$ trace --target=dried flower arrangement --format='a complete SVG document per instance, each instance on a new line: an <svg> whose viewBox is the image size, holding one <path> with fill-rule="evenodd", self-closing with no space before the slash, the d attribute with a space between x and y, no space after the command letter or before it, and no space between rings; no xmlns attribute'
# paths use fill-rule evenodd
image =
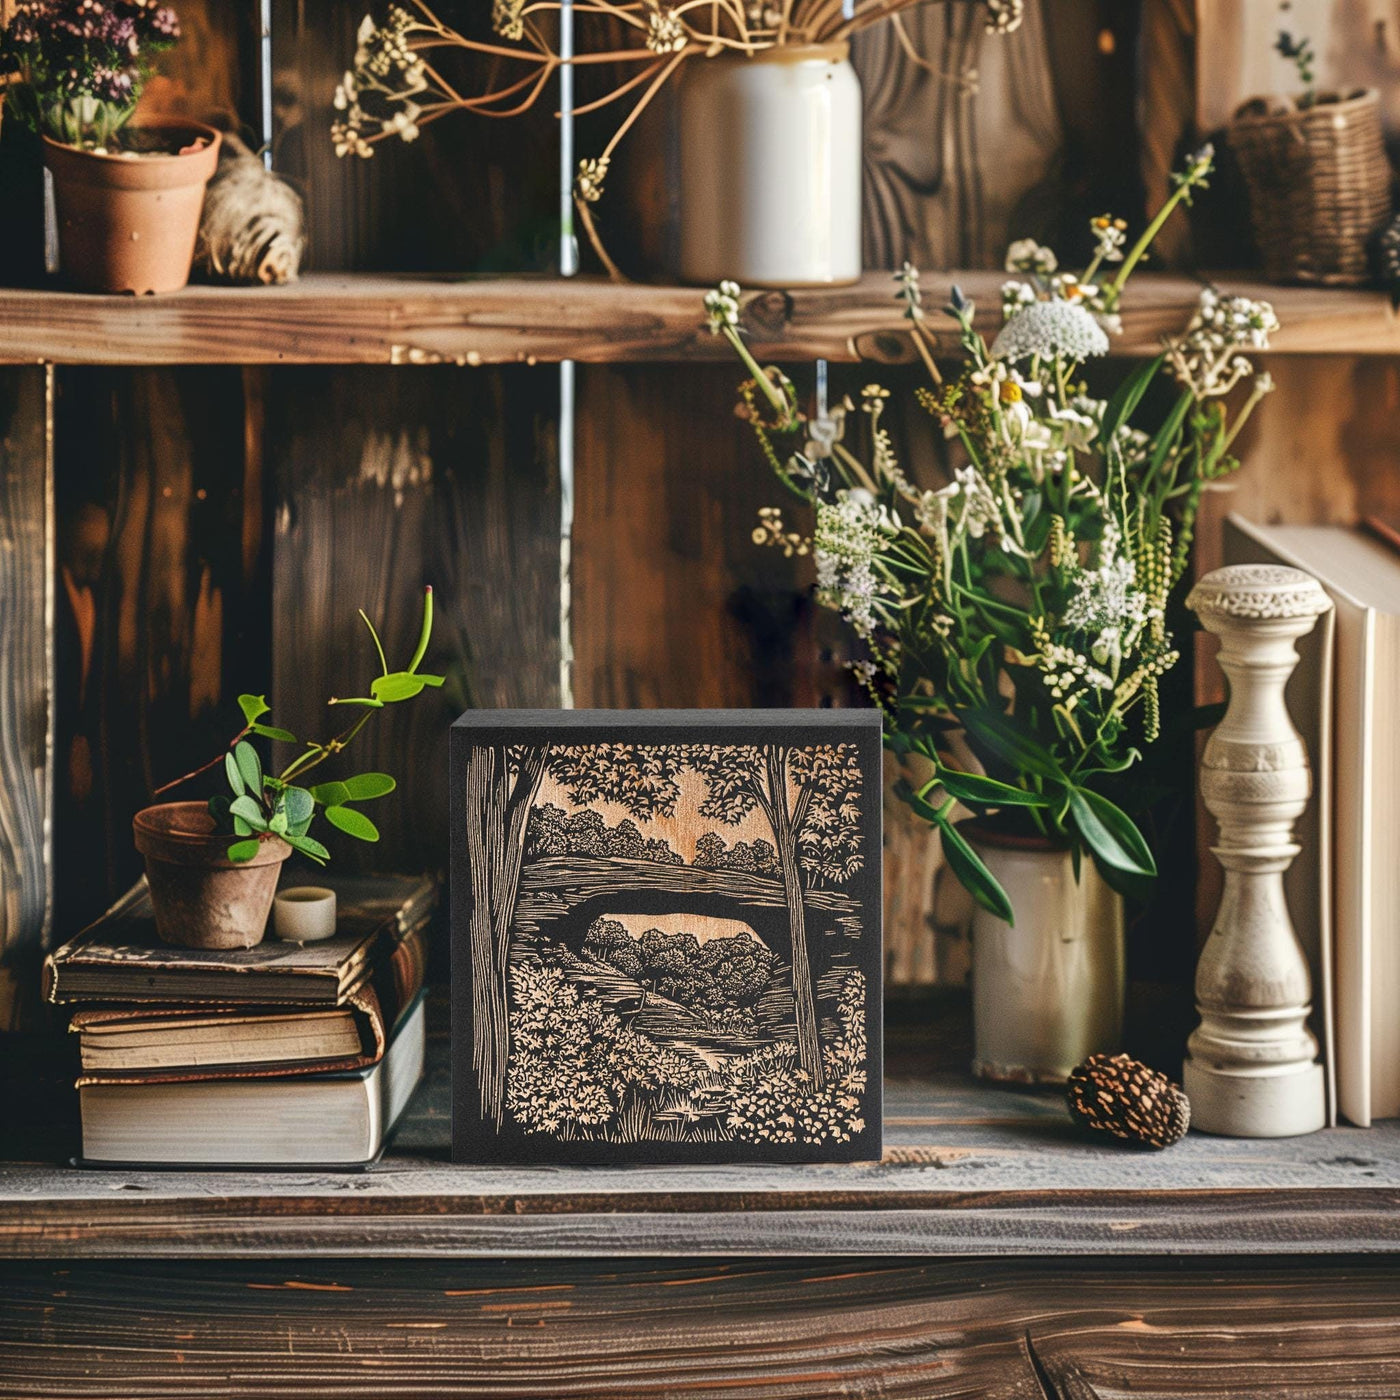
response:
<svg viewBox="0 0 1400 1400"><path fill-rule="evenodd" d="M564 60L548 31L548 18L560 10L560 0L492 0L492 27L501 42L472 39L440 20L423 0L411 0L411 9L391 4L382 24L368 14L360 26L353 65L335 91L332 137L337 155L371 156L374 143L394 135L407 142L416 139L423 125L459 109L494 117L514 117L533 107ZM841 0L591 0L573 5L578 21L589 23L599 41L567 60L574 65L617 65L637 69L602 96L574 110L578 116L640 93L600 153L580 160L574 188L576 210L597 253L614 276L618 271L601 245L589 207L600 200L614 150L647 106L686 60L728 54L754 54L770 48L842 42L861 29L888 21L907 50L913 47L900 15L925 0L856 0L848 13ZM435 66L429 55L451 49L497 59L485 90L469 95L458 91ZM985 6L988 32L1005 34L1021 23L1025 0L959 0ZM619 30L637 41L618 47L613 38Z"/></svg>
<svg viewBox="0 0 1400 1400"><path fill-rule="evenodd" d="M1169 214L1207 182L1214 156L1209 146L1189 158L1166 202L1130 250L1122 220L1094 218L1095 255L1083 273L1062 272L1054 252L1027 239L1011 245L1002 295L1002 328L989 345L974 325L974 308L955 286L947 311L957 322L964 359L957 378L944 378L936 365L915 268L896 275L911 335L932 382L917 395L963 458L945 486L921 489L902 470L883 419L889 391L872 384L860 396L865 452L855 446L856 408L848 402L823 421L805 418L792 383L778 370L760 368L741 339L739 288L725 283L706 297L710 329L726 337L753 376L740 386L741 405L778 480L816 513L812 535L789 529L776 507L761 511L754 542L815 557L818 602L844 616L869 650L854 670L885 712L888 747L929 764L927 782L899 789L914 811L940 830L948 865L981 905L1010 922L1009 898L953 821L957 803L1004 830L1049 839L1091 856L1113 889L1134 889L1156 873L1152 853L1128 811L1136 792L1124 776L1160 733L1159 679L1180 659L1166 621L1167 599L1184 574L1203 489L1238 466L1230 451L1241 428L1272 383L1247 357L1266 347L1277 322L1269 304L1204 289L1191 324L1157 358L1134 369L1107 399L1092 396L1080 376L1084 361L1107 354L1125 285ZM1165 373L1177 382L1176 400L1153 432L1134 426L1133 417L1153 381ZM1248 378L1253 386L1233 417L1223 399Z"/></svg>
<svg viewBox="0 0 1400 1400"><path fill-rule="evenodd" d="M181 32L175 10L151 0L21 0L0 40L0 74L15 79L7 91L6 108L27 126L65 144L102 149L112 144L132 115L155 55L175 44Z"/></svg>

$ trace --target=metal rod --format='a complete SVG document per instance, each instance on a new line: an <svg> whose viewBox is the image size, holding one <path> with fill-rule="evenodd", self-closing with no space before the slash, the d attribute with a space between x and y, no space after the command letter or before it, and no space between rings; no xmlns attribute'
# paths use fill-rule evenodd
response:
<svg viewBox="0 0 1400 1400"><path fill-rule="evenodd" d="M273 60L272 37L272 0L259 0L259 61L260 141L264 166L270 170L272 166L273 120Z"/></svg>
<svg viewBox="0 0 1400 1400"><path fill-rule="evenodd" d="M559 707L573 708L573 661L571 603L571 571L574 504L575 394L575 363L565 359L559 366L558 456L560 497L559 582ZM560 164L559 168L560 230L559 256L561 276L568 277L577 274L579 261L574 225L573 183L574 179L574 23L573 0L561 0L559 15L560 93Z"/></svg>

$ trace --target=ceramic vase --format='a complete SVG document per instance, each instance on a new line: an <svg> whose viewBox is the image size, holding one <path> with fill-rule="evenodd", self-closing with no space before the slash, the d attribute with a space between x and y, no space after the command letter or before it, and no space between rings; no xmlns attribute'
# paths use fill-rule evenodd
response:
<svg viewBox="0 0 1400 1400"><path fill-rule="evenodd" d="M752 56L720 56L686 64L678 99L680 217L679 270L684 281L707 284L730 278L745 286L790 287L851 283L861 275L861 211L862 127L860 83L844 43L777 47Z"/></svg>
<svg viewBox="0 0 1400 1400"><path fill-rule="evenodd" d="M1007 894L1015 914L1014 926L978 906L972 924L972 973L974 1033L974 1073L983 1078L1020 1083L1061 1083L1087 1055L1120 1049L1125 989L1123 900L1105 884L1090 858L1084 857L1076 880L1071 853L1037 838L1011 836L967 826L964 833Z"/></svg>

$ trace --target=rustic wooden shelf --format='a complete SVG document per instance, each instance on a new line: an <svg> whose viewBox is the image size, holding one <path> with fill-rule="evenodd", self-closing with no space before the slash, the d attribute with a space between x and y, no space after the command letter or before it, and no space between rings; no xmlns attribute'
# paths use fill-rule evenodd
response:
<svg viewBox="0 0 1400 1400"><path fill-rule="evenodd" d="M312 273L291 287L244 289L194 287L170 296L126 299L46 290L0 290L0 363L141 364L297 364L534 363L567 359L595 362L725 360L731 352L703 328L702 289L545 278L442 278ZM889 274L873 272L853 287L758 293L746 302L745 318L756 354L777 360L898 360L910 357ZM1272 300L1284 326L1272 346L1278 354L1400 354L1400 319L1383 293L1265 286L1246 277L1221 276L1221 287ZM1114 349L1125 356L1155 354L1164 335L1181 330L1195 302L1199 280L1150 274L1134 282ZM930 329L951 352L953 323L936 312L954 281L982 307L990 329L996 316L1002 273L981 271L925 274Z"/></svg>
<svg viewBox="0 0 1400 1400"><path fill-rule="evenodd" d="M1298 1140L1245 1142L1194 1136L1161 1155L1085 1140L1072 1130L1057 1096L985 1088L949 1072L887 1085L886 1159L880 1164L822 1167L618 1169L455 1167L447 1161L449 1098L445 1043L433 1044L430 1071L389 1154L367 1174L95 1171L35 1162L0 1165L0 1258L575 1257L1029 1256L1316 1255L1400 1253L1400 1121L1366 1130L1338 1129Z"/></svg>

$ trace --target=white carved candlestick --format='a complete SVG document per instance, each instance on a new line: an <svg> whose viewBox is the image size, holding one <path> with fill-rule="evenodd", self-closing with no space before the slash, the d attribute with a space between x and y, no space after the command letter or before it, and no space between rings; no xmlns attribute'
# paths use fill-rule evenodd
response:
<svg viewBox="0 0 1400 1400"><path fill-rule="evenodd" d="M1325 1120L1324 1080L1315 1039L1307 1027L1311 977L1286 906L1282 877L1301 848L1293 841L1293 824L1306 808L1311 788L1307 751L1287 712L1283 689L1298 661L1294 646L1333 605L1318 582L1302 571L1270 565L1240 565L1214 570L1199 581L1187 601L1206 629L1220 637L1219 663L1231 686L1226 715L1205 745L1200 780L1202 799L1219 823L1219 843L1212 848L1225 872L1220 908L1198 964L1195 989L1201 1023L1189 1040L1183 1083L1191 1102L1192 1125L1208 1132L1243 1137L1291 1136L1321 1129Z"/></svg>

